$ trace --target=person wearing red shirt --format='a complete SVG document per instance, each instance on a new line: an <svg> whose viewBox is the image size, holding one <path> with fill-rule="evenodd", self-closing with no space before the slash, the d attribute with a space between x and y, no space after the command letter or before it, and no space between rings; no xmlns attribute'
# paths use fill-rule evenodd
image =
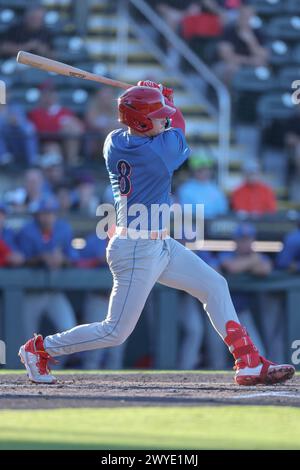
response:
<svg viewBox="0 0 300 470"><path fill-rule="evenodd" d="M25 259L24 257L18 249L15 242L15 235L13 231L9 228L5 226L6 217L7 211L5 205L0 202L0 268L7 267L16 267L20 266L24 263Z"/></svg>
<svg viewBox="0 0 300 470"><path fill-rule="evenodd" d="M255 215L260 215L277 212L277 202L273 190L266 184L260 180L259 167L256 161L248 161L244 167L245 182L234 191L231 196L231 206L233 211L243 213Z"/></svg>
<svg viewBox="0 0 300 470"><path fill-rule="evenodd" d="M52 83L46 82L40 86L41 94L40 101L38 107L33 109L29 114L29 118L33 123L42 140L55 140L62 141L64 146L64 151L66 159L69 164L74 164L78 163L78 158L82 136L84 128L83 124L79 118L69 109L60 104L57 93Z"/></svg>

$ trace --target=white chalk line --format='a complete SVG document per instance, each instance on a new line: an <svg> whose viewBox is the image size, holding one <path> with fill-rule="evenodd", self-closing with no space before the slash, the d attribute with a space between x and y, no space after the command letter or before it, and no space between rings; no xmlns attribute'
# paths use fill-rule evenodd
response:
<svg viewBox="0 0 300 470"><path fill-rule="evenodd" d="M251 393L239 395L232 396L229 398L236 399L252 398L263 397L281 397L296 398L300 398L300 393L296 394L292 392L276 391L272 391L268 392L263 392Z"/></svg>

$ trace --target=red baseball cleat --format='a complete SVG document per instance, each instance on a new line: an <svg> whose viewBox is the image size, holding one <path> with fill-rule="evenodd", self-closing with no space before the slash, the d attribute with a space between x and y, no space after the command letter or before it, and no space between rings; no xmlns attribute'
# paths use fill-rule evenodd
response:
<svg viewBox="0 0 300 470"><path fill-rule="evenodd" d="M245 328L233 321L229 321L226 325L227 336L224 341L228 346L235 359L235 364L234 369L236 370L235 381L238 385L247 386L252 386L260 384L271 385L284 382L292 378L295 372L295 368L291 365L285 364L276 364L259 355L257 348L254 345Z"/></svg>
<svg viewBox="0 0 300 470"><path fill-rule="evenodd" d="M48 366L49 361L55 362L55 360L45 351L44 346L43 339L42 335L37 335L35 334L33 338L26 342L26 344L21 347L18 354L27 371L30 380L36 383L51 384L56 383L56 378L50 374L50 370Z"/></svg>

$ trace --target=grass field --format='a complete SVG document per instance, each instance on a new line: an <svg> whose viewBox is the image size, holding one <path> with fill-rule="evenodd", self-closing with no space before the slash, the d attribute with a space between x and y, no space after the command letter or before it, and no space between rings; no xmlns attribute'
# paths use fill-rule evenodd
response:
<svg viewBox="0 0 300 470"><path fill-rule="evenodd" d="M263 449L300 449L300 409L284 407L233 407L194 407L190 408L176 407L162 408L158 407L140 408L86 409L29 410L0 411L0 449L124 449Z"/></svg>
<svg viewBox="0 0 300 470"><path fill-rule="evenodd" d="M246 390L233 384L232 373L212 372L144 371L100 372L65 371L56 373L61 379L61 384L53 387L30 385L21 371L1 370L0 378L0 450L47 449L86 450L195 449L300 449L300 401L292 402L295 396L299 396L299 375L288 385L275 388L254 388ZM251 397L241 401L230 402L233 398L246 393L259 395L252 404ZM75 405L65 406L73 397L77 400ZM260 398L261 393L267 396ZM220 395L223 386L224 392Z"/></svg>

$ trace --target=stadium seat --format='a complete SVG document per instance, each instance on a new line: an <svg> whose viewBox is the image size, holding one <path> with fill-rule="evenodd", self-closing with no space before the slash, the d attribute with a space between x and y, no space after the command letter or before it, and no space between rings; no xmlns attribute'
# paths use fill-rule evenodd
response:
<svg viewBox="0 0 300 470"><path fill-rule="evenodd" d="M21 83L25 86L25 85L29 87L37 87L44 82L48 80L51 76L48 72L30 67L29 67L19 72L19 79Z"/></svg>
<svg viewBox="0 0 300 470"><path fill-rule="evenodd" d="M258 100L257 107L257 112L260 120L265 121L276 119L286 119L290 117L294 114L294 105L291 98L291 93L271 93L263 96Z"/></svg>
<svg viewBox="0 0 300 470"><path fill-rule="evenodd" d="M288 13L293 14L300 15L300 4L299 0L286 0L285 4L286 2L285 8Z"/></svg>
<svg viewBox="0 0 300 470"><path fill-rule="evenodd" d="M61 104L72 109L75 113L82 114L84 108L87 103L89 98L89 94L85 89L81 88L77 88L73 90L63 90L59 91L59 96Z"/></svg>
<svg viewBox="0 0 300 470"><path fill-rule="evenodd" d="M14 103L21 104L24 108L26 112L30 111L33 107L37 106L38 101L40 96L40 90L36 87L33 87L29 88L15 88L10 92L9 97L9 102Z"/></svg>
<svg viewBox="0 0 300 470"><path fill-rule="evenodd" d="M292 55L293 63L298 65L299 63L300 65L300 44L296 45L292 51Z"/></svg>
<svg viewBox="0 0 300 470"><path fill-rule="evenodd" d="M243 67L236 73L233 79L233 86L236 91L241 92L247 91L258 92L264 92L269 91L276 88L276 79L273 75L270 69L266 67Z"/></svg>
<svg viewBox="0 0 300 470"><path fill-rule="evenodd" d="M21 9L23 10L32 5L33 6L37 4L36 0L1 0L1 8Z"/></svg>
<svg viewBox="0 0 300 470"><path fill-rule="evenodd" d="M292 66L281 69L278 76L278 81L279 85L282 90L290 91L291 89L291 84L296 80L300 80L300 63L299 66Z"/></svg>
<svg viewBox="0 0 300 470"><path fill-rule="evenodd" d="M292 56L292 52L290 46L284 41L278 39L278 40L271 41L267 46L267 47L270 52L270 63L275 66L277 66L290 65L293 61Z"/></svg>
<svg viewBox="0 0 300 470"><path fill-rule="evenodd" d="M2 9L0 12L0 25L4 25L4 26L8 27L15 21L17 17L16 13L13 9L9 8L5 8L7 9Z"/></svg>
<svg viewBox="0 0 300 470"><path fill-rule="evenodd" d="M251 0L251 4L255 9L257 14L260 15L267 16L271 16L281 14L285 11L285 7L284 6L286 2L286 0Z"/></svg>
<svg viewBox="0 0 300 470"><path fill-rule="evenodd" d="M88 55L86 47L84 42L82 38L78 36L59 36L54 39L54 48L58 57L57 59L65 62L72 63L76 62L77 63L80 61L84 61L88 59Z"/></svg>
<svg viewBox="0 0 300 470"><path fill-rule="evenodd" d="M285 16L277 17L273 18L270 22L265 28L265 33L267 37L274 39L280 39L290 41L295 41L300 40L300 16L295 16L291 15L289 16Z"/></svg>

